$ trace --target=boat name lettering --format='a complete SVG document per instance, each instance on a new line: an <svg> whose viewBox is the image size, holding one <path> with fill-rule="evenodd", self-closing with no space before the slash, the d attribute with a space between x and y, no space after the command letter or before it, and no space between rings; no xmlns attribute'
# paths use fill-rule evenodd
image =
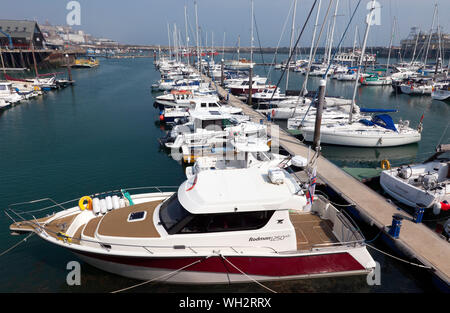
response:
<svg viewBox="0 0 450 313"><path fill-rule="evenodd" d="M290 235L278 235L280 236L276 236L260 237L251 237L250 236L249 241L264 241L262 240L277 241L284 240L286 238L290 237Z"/></svg>

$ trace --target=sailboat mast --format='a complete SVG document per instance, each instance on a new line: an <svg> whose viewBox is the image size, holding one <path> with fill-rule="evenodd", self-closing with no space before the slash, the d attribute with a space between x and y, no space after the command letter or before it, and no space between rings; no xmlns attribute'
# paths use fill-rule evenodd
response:
<svg viewBox="0 0 450 313"><path fill-rule="evenodd" d="M355 50L357 39L358 30L358 26L356 25L355 29L355 33L352 52L351 66L353 67L354 63L353 65L353 60L355 56Z"/></svg>
<svg viewBox="0 0 450 313"><path fill-rule="evenodd" d="M291 35L290 42L289 57L292 53L292 48L294 36L295 28L295 18L296 14L297 0L294 0L294 7L292 17ZM284 89L288 90L289 77L290 65L288 64L286 64L287 68L286 77L286 88Z"/></svg>
<svg viewBox="0 0 450 313"><path fill-rule="evenodd" d="M361 67L363 62L366 45L369 31L372 22L373 14L375 7L376 0L373 0L371 4L371 8L366 20L366 27L361 54L359 59L356 78L351 105L349 116L349 123L352 123L353 111L359 80Z"/></svg>
<svg viewBox="0 0 450 313"><path fill-rule="evenodd" d="M237 58L239 62L240 59L240 35L238 35L238 43L237 54Z"/></svg>
<svg viewBox="0 0 450 313"><path fill-rule="evenodd" d="M390 41L389 45L388 60L387 58L386 72L386 77L389 69L390 58L392 46L395 30L396 23L396 19L394 16L393 25Z"/></svg>
<svg viewBox="0 0 450 313"><path fill-rule="evenodd" d="M222 59L224 59L224 50L225 40L226 32L224 32L223 38L222 53Z"/></svg>
<svg viewBox="0 0 450 313"><path fill-rule="evenodd" d="M169 61L171 57L172 56L171 49L170 31L170 27L169 23L167 23L168 35L168 40L169 56Z"/></svg>
<svg viewBox="0 0 450 313"><path fill-rule="evenodd" d="M435 4L435 8L434 10L432 23L428 40L426 51L424 59L424 66L426 66L428 56L429 48L431 40L433 30L436 16L437 10L437 4Z"/></svg>
<svg viewBox="0 0 450 313"><path fill-rule="evenodd" d="M189 40L187 24L187 7L185 4L184 8L185 22L185 30L186 46L187 64L189 67L190 59L189 54L190 56L189 49Z"/></svg>
<svg viewBox="0 0 450 313"><path fill-rule="evenodd" d="M178 50L177 33L176 25L174 22L173 35L173 43L175 58L175 59L178 63Z"/></svg>
<svg viewBox="0 0 450 313"><path fill-rule="evenodd" d="M316 29L317 31L319 17L321 5L321 0L319 0L316 16L313 33L311 44L309 57L308 68L305 79L303 83L300 95L304 95L303 94L306 88L307 80L309 75L309 71L311 67L312 63L312 58L314 46L314 44L316 33Z"/></svg>
<svg viewBox="0 0 450 313"><path fill-rule="evenodd" d="M200 71L200 59L199 46L199 42L198 25L198 18L197 7L197 3L196 1L194 2L195 6L195 12L196 30L196 35L197 55L197 69L199 73Z"/></svg>
<svg viewBox="0 0 450 313"><path fill-rule="evenodd" d="M330 64L331 62L331 53L333 41L334 32L335 28L337 13L339 2L339 0L337 0L336 3L334 15L333 20L333 24L330 37L329 48L327 60L328 62L326 63Z"/></svg>
<svg viewBox="0 0 450 313"><path fill-rule="evenodd" d="M415 56L416 52L416 50L417 46L420 33L420 29L419 28L419 33L416 34L416 39L414 48L412 57L411 62L411 66L414 61Z"/></svg>
<svg viewBox="0 0 450 313"><path fill-rule="evenodd" d="M251 41L250 62L252 65L253 61L253 54L254 36L253 32L254 18L254 14L253 10L254 6L253 4L253 0L251 0Z"/></svg>

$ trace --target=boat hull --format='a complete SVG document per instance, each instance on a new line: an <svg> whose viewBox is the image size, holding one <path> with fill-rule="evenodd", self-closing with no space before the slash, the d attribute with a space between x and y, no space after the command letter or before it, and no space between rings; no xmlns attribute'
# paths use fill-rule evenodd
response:
<svg viewBox="0 0 450 313"><path fill-rule="evenodd" d="M404 145L416 143L421 139L420 133L408 135L394 135L390 136L386 135L378 136L362 136L359 134L343 134L339 132L325 131L321 130L320 139L321 143L345 146L368 147L387 147ZM305 128L301 130L302 134L306 141L311 142L313 141L314 132L314 128Z"/></svg>
<svg viewBox="0 0 450 313"><path fill-rule="evenodd" d="M263 281L297 279L318 277L358 275L367 275L372 269L366 268L350 253L341 252L311 255L291 255L270 257L266 256L227 256L223 258L218 255L201 257L171 257L167 258L155 257L136 257L110 256L87 253L77 251L77 255L88 264L111 273L130 278L142 280L153 280L171 283L194 284L227 284L231 282L251 282L255 280ZM369 253L363 248L354 253Z"/></svg>

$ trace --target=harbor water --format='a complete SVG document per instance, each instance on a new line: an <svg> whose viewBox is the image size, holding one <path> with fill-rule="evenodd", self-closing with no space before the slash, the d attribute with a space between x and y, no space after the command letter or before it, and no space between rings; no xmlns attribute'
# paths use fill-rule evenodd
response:
<svg viewBox="0 0 450 313"><path fill-rule="evenodd" d="M159 123L159 111L153 107L154 97L150 88L153 81L159 79L159 72L153 67L152 58L131 59L101 59L98 68L71 70L76 85L57 91L52 91L38 98L27 101L0 113L0 207L2 211L14 203L46 198L61 202L98 192L127 188L153 186L178 186L185 178L184 167L160 148L157 139L166 133ZM35 235L0 257L0 292L110 292L131 286L140 282L101 271L88 265L66 250L47 243ZM424 114L422 139L420 143L403 147L378 149L323 146L323 155L341 167L378 168L382 159L388 159L393 166L422 161L432 155L437 144L449 142L449 132L443 133L450 119L450 105L427 97L411 97L407 95L397 95L388 87L362 87L358 89L357 102L361 107L399 109L393 116L395 121L409 119L411 127L417 127L420 117ZM368 248L373 257L380 265L380 284L369 284L365 277L340 277L264 283L278 292L433 292L433 285L421 269L394 259L373 249ZM165 292L267 292L256 284L241 284L210 286L191 286L150 283L129 291L158 293ZM3 212L0 216L0 254L22 240L24 236L10 236L9 227L11 221ZM354 84L328 80L327 95L351 98ZM67 265L71 260L81 263L81 285L69 286L65 280L69 272ZM290 89L299 89L304 75L290 72ZM270 80L275 84L282 71L272 69ZM371 244L384 251L390 251L383 243L376 240ZM318 84L319 78L311 78L308 89L313 90ZM256 72L263 76L270 67L257 67ZM371 240L377 233L367 232L366 239ZM255 56L256 62L262 62L259 56Z"/></svg>

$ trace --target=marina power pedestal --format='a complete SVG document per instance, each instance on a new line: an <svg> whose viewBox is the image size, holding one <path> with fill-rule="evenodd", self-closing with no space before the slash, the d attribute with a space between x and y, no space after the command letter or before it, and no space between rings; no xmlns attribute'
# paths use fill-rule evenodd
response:
<svg viewBox="0 0 450 313"><path fill-rule="evenodd" d="M414 217L413 220L415 223L421 223L422 221L423 215L425 210L422 206L422 209L421 207L417 207L415 211Z"/></svg>
<svg viewBox="0 0 450 313"><path fill-rule="evenodd" d="M401 226L403 218L404 217L398 214L394 214L393 217L392 224L389 229L388 234L395 239L397 239L399 236Z"/></svg>

